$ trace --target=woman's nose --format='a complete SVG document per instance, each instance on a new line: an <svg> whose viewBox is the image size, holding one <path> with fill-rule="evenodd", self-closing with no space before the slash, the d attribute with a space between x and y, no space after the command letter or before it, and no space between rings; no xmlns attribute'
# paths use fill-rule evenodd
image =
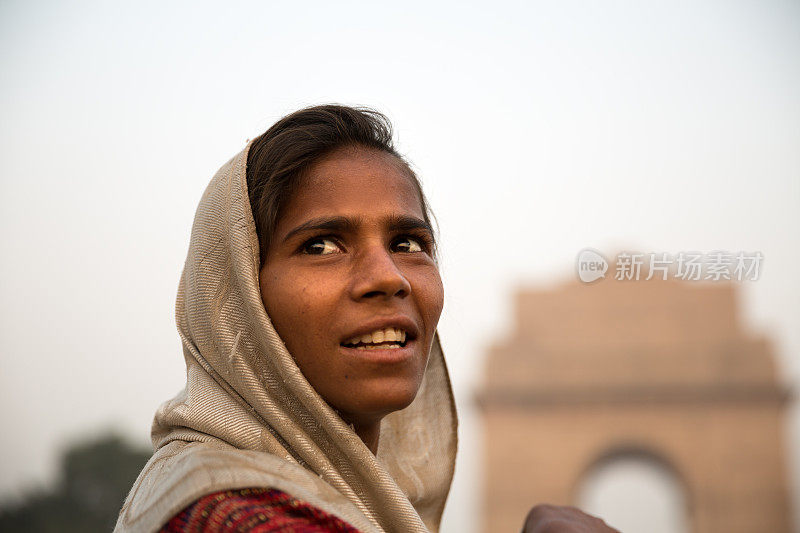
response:
<svg viewBox="0 0 800 533"><path fill-rule="evenodd" d="M369 298L378 299L389 299L393 297L403 298L411 292L411 285L395 261L391 252L383 248L376 247L360 254L354 266L354 281L352 294L354 299L361 300Z"/></svg>

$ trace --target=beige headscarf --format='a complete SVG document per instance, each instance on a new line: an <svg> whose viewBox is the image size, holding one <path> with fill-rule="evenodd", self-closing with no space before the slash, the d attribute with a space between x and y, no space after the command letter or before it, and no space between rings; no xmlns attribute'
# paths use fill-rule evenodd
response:
<svg viewBox="0 0 800 533"><path fill-rule="evenodd" d="M366 532L398 532L437 531L454 471L457 419L449 378L437 334L419 394L410 406L383 419L377 457L308 383L276 332L262 304L258 280L259 246L247 191L246 168L248 146L219 170L205 190L196 213L188 252L177 296L176 318L187 368L186 388L158 409L151 429L155 452L137 479L121 511L115 531L153 532L198 498L217 491L251 487L276 488L302 499Z"/></svg>

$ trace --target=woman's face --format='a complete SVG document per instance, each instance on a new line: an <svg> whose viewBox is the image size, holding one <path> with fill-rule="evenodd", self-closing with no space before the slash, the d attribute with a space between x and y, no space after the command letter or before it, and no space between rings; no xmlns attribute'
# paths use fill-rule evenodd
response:
<svg viewBox="0 0 800 533"><path fill-rule="evenodd" d="M372 423L391 412L411 404L421 383L443 303L443 289L439 272L432 258L432 229L425 223L419 197L401 163L388 153L362 148L339 149L316 163L302 180L281 214L259 277L262 299L273 324L308 381L349 423Z"/></svg>

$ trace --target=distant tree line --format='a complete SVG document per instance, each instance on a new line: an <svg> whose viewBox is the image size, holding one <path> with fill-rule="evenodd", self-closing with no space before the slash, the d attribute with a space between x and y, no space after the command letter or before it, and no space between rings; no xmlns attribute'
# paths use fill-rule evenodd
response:
<svg viewBox="0 0 800 533"><path fill-rule="evenodd" d="M58 532L71 533L109 532L113 529L119 510L134 481L151 454L149 450L135 448L116 435L109 435L96 440L70 447L61 455L58 482L52 490L31 492L20 501L0 503L0 531L42 533Z"/></svg>

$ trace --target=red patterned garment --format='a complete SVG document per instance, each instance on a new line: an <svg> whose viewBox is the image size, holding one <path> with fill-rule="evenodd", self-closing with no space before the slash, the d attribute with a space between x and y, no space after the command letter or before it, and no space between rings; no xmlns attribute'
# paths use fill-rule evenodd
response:
<svg viewBox="0 0 800 533"><path fill-rule="evenodd" d="M201 498L174 517L161 529L160 533L266 533L270 532L293 533L316 533L329 532L358 533L358 530L334 516L276 489L251 488L231 491L216 492Z"/></svg>

